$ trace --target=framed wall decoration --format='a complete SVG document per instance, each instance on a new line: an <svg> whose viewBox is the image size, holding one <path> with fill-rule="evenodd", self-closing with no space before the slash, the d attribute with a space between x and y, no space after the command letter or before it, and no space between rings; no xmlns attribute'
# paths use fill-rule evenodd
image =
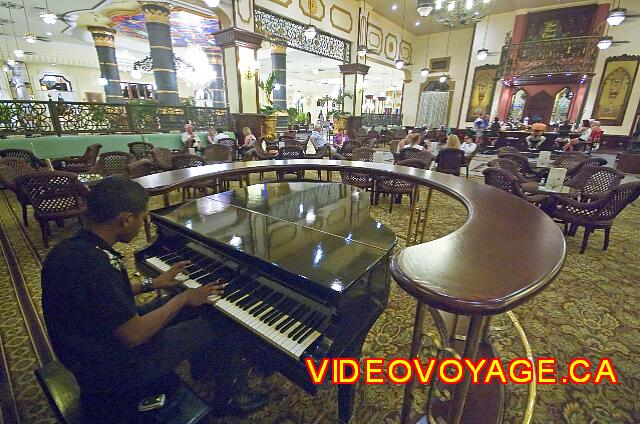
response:
<svg viewBox="0 0 640 424"><path fill-rule="evenodd" d="M449 70L450 61L450 57L442 57L440 58L431 58L430 61L430 68L431 72L448 72Z"/></svg>
<svg viewBox="0 0 640 424"><path fill-rule="evenodd" d="M640 62L640 56L622 55L607 58L602 75L594 108L592 114L593 118L600 121L602 125L615 126L621 126L626 112Z"/></svg>
<svg viewBox="0 0 640 424"><path fill-rule="evenodd" d="M480 113L490 113L493 102L498 72L499 65L484 65L475 68L471 91L471 94L467 111L466 122L474 121Z"/></svg>

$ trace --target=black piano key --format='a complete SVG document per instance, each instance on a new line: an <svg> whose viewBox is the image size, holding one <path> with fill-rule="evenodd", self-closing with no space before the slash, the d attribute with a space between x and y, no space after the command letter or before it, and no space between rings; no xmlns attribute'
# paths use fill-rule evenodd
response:
<svg viewBox="0 0 640 424"><path fill-rule="evenodd" d="M295 323L297 313L302 306L298 304L292 309L288 312L289 317L284 321L276 326L275 329L281 331L279 332L284 332L285 328L289 328L291 324Z"/></svg>
<svg viewBox="0 0 640 424"><path fill-rule="evenodd" d="M265 287L263 287L263 291L261 294L260 299L261 303L257 304L246 312L250 313L248 314L254 315L257 310L261 308L266 304L271 301L275 292L272 290Z"/></svg>
<svg viewBox="0 0 640 424"><path fill-rule="evenodd" d="M272 293L264 300L263 304L251 311L252 315L257 317L267 309L270 307L272 307L275 302L279 300L282 296L278 292L274 291L272 291Z"/></svg>
<svg viewBox="0 0 640 424"><path fill-rule="evenodd" d="M292 338L291 335L303 326L303 321L314 312L307 310L304 308L305 313L297 316L296 320L288 325L288 329L286 328L281 331L283 334L287 334L288 331L290 333L289 334L288 338Z"/></svg>
<svg viewBox="0 0 640 424"><path fill-rule="evenodd" d="M318 313L319 312L314 312L295 332L290 335L290 336L294 341L301 342L302 336L308 332L311 332L316 329L318 324L322 321L322 314Z"/></svg>
<svg viewBox="0 0 640 424"><path fill-rule="evenodd" d="M288 336L289 338L294 339L302 332L306 330L315 317L316 311L309 311L306 315L299 320L299 325L292 329Z"/></svg>
<svg viewBox="0 0 640 424"><path fill-rule="evenodd" d="M287 300L286 296L282 296L281 298L276 301L271 305L273 309L259 319L265 323L275 314L278 313L279 309Z"/></svg>
<svg viewBox="0 0 640 424"><path fill-rule="evenodd" d="M287 313L295 304L290 298L286 298L286 302L283 302L265 322L268 325L272 325L284 316L289 314Z"/></svg>

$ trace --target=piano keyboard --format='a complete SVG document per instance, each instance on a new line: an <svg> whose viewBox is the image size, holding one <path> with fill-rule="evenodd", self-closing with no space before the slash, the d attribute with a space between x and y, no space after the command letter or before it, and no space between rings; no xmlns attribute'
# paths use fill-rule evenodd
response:
<svg viewBox="0 0 640 424"><path fill-rule="evenodd" d="M190 245L181 249L162 255L146 258L145 263L160 272L164 272L177 262L188 260L192 263L187 267L188 275L179 274L178 278L184 288L196 288L220 279L228 283L222 296L210 296L209 300L213 302L213 307L263 339L278 349L299 360L305 351L310 346L322 335L321 331L329 324L330 316L328 312L310 306L302 296L263 276L248 277L239 272L237 264L210 251L201 251L197 245Z"/></svg>

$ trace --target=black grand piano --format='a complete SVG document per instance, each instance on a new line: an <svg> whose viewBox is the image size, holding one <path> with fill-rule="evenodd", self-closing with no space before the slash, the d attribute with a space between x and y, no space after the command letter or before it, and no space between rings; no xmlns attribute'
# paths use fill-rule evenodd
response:
<svg viewBox="0 0 640 424"><path fill-rule="evenodd" d="M308 377L304 361L307 357L319 362L320 358L359 357L367 334L387 304L389 291L389 262L396 240L394 233L369 216L369 194L354 187L335 183L284 182L256 185L205 197L177 206L152 212L151 219L157 226L157 237L152 244L136 253L136 263L141 273L153 277L177 261L190 259L189 276L182 276L184 287L197 287L222 277L229 283L222 297L212 299L211 314L222 314L256 338L262 360L310 393L318 391ZM355 385L338 385L338 415L343 422L349 422L352 412Z"/></svg>

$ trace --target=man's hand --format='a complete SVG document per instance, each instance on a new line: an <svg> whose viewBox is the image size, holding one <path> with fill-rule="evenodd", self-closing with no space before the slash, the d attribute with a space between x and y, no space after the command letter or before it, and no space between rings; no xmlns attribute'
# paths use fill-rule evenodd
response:
<svg viewBox="0 0 640 424"><path fill-rule="evenodd" d="M187 266L188 266L192 263L189 261L181 261L173 264L169 270L161 274L156 278L155 277L153 286L157 289L174 287L180 284L180 280L176 280L177 275L185 272Z"/></svg>
<svg viewBox="0 0 640 424"><path fill-rule="evenodd" d="M218 280L215 282L207 284L195 289L188 289L179 295L184 297L187 305L192 307L196 307L208 303L213 303L207 298L211 296L218 296L222 295L227 284Z"/></svg>

